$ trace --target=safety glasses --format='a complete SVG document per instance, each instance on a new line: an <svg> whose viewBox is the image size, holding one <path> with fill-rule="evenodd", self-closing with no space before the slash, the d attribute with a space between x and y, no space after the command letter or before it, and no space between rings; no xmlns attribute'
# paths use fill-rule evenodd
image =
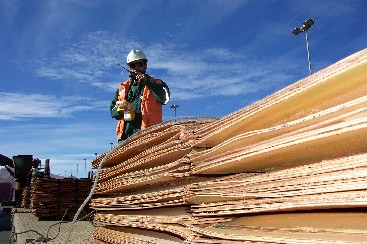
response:
<svg viewBox="0 0 367 244"><path fill-rule="evenodd" d="M135 63L130 63L128 64L130 68L135 69L137 67L142 67L146 64L143 62L133 62Z"/></svg>

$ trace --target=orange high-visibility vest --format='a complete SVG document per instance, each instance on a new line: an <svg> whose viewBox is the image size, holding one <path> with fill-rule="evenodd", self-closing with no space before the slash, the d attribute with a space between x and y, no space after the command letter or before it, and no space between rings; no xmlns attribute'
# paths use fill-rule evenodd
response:
<svg viewBox="0 0 367 244"><path fill-rule="evenodd" d="M146 128L157 124L162 123L162 103L158 102L149 88L145 85L143 92L141 103L141 109L142 119L141 130ZM130 79L120 84L119 88L119 92L118 101L126 101L127 95L130 88ZM121 139L124 132L125 126L125 122L122 118L121 120L119 120L116 128L117 140ZM149 76L149 80L150 80L161 85L162 81L161 80L153 78L154 77Z"/></svg>

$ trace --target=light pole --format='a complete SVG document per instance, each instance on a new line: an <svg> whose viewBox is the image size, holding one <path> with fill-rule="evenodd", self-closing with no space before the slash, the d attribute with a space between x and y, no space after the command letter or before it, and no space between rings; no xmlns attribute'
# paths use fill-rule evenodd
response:
<svg viewBox="0 0 367 244"><path fill-rule="evenodd" d="M176 117L176 109L180 106L178 105L169 105L171 106L169 107L174 109L174 117ZM176 120L175 119L175 121L176 121Z"/></svg>
<svg viewBox="0 0 367 244"><path fill-rule="evenodd" d="M78 168L79 164L76 164L77 168L77 173L76 177L78 178Z"/></svg>
<svg viewBox="0 0 367 244"><path fill-rule="evenodd" d="M85 167L85 174L86 172L86 159L84 159Z"/></svg>
<svg viewBox="0 0 367 244"><path fill-rule="evenodd" d="M292 33L295 35L297 35L303 32L305 32L306 36L306 45L308 56L308 63L310 75L312 75L311 65L310 54L309 46L308 41L308 31L314 23L314 21L313 19L309 19L304 22L302 27L296 28L292 30Z"/></svg>
<svg viewBox="0 0 367 244"><path fill-rule="evenodd" d="M95 153L94 154L96 157L97 160L97 155L99 154Z"/></svg>
<svg viewBox="0 0 367 244"><path fill-rule="evenodd" d="M111 142L110 141L111 149L113 148L113 143Z"/></svg>

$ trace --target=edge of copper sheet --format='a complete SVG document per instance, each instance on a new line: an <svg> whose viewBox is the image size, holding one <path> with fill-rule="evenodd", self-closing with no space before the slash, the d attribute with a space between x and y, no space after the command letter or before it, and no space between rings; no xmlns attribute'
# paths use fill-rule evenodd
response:
<svg viewBox="0 0 367 244"><path fill-rule="evenodd" d="M366 75L366 67L367 49L364 49L316 73L286 87L258 101L223 118L216 121L201 130L208 130L195 132L203 137L197 146L214 146L223 141L238 134L244 133L248 131L271 127L277 124L282 123L304 117L316 110L320 111L360 96L366 94L367 90Z"/></svg>

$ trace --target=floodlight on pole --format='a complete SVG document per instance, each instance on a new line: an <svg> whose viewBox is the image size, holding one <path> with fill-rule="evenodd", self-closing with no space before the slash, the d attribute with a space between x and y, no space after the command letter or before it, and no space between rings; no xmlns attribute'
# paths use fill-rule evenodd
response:
<svg viewBox="0 0 367 244"><path fill-rule="evenodd" d="M169 105L171 106L169 107L174 109L174 117L176 117L176 109L180 106L178 105Z"/></svg>
<svg viewBox="0 0 367 244"><path fill-rule="evenodd" d="M313 19L309 19L304 22L302 27L296 28L292 30L292 33L295 35L297 35L303 32L305 32L306 36L306 47L308 55L308 64L310 75L312 75L311 62L310 57L310 53L308 39L308 31L314 23L314 21Z"/></svg>

